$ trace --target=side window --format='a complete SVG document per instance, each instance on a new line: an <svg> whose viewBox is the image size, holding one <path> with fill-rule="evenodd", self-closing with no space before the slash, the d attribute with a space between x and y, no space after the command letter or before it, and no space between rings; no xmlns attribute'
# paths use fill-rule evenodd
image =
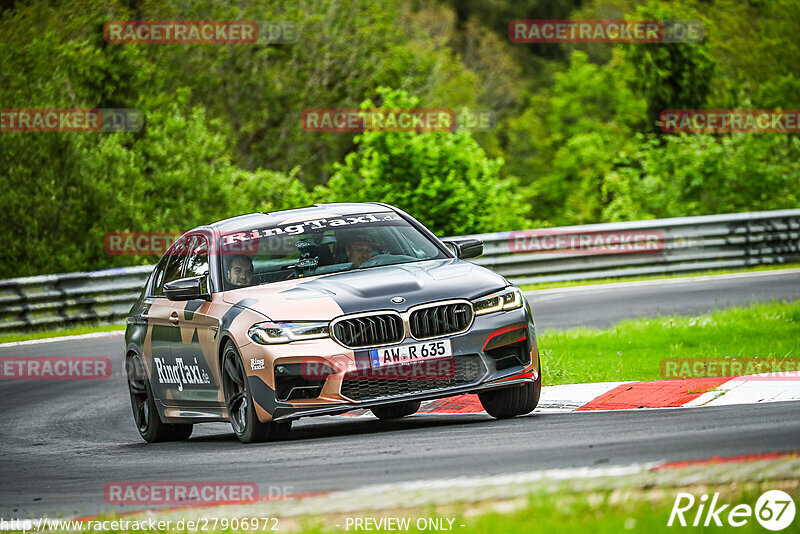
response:
<svg viewBox="0 0 800 534"><path fill-rule="evenodd" d="M168 282L181 278L181 271L186 255L188 240L187 238L180 238L170 249L162 260L162 262L167 261L163 267L163 273L157 273L154 285L153 292L154 296L163 296L163 285ZM158 269L162 269L161 264Z"/></svg>
<svg viewBox="0 0 800 534"><path fill-rule="evenodd" d="M149 295L163 295L162 287L166 264L169 257L165 255L160 260L155 270L153 285Z"/></svg>
<svg viewBox="0 0 800 534"><path fill-rule="evenodd" d="M196 236L192 242L191 247L191 252L187 261L186 269L184 277L190 277L203 275L207 275L209 271L209 265L208 242L204 236Z"/></svg>

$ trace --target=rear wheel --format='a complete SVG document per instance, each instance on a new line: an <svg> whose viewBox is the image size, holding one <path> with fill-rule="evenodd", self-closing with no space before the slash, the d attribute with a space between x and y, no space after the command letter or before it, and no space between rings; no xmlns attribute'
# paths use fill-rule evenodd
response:
<svg viewBox="0 0 800 534"><path fill-rule="evenodd" d="M145 441L152 442L182 441L189 438L193 429L193 424L172 424L161 422L142 360L135 354L130 354L126 361L128 385L135 423L140 434Z"/></svg>
<svg viewBox="0 0 800 534"><path fill-rule="evenodd" d="M234 344L229 340L224 348L222 360L222 369L223 387L226 405L233 430L239 440L244 443L250 443L281 440L287 438L291 425L291 421L282 423L270 422L264 423L259 420L257 415L241 358Z"/></svg>
<svg viewBox="0 0 800 534"><path fill-rule="evenodd" d="M519 386L486 391L478 394L481 403L486 412L493 417L500 419L513 417L530 413L537 407L540 396L542 379L541 365L539 365L539 373L537 378L533 383L529 383Z"/></svg>
<svg viewBox="0 0 800 534"><path fill-rule="evenodd" d="M421 401L408 401L399 403L376 406L369 408L376 417L382 420L387 420L401 418L416 413L419 409L421 405Z"/></svg>

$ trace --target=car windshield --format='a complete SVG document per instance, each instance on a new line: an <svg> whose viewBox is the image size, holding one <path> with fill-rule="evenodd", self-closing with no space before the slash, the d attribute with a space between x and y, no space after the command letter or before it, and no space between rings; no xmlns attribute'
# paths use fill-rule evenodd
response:
<svg viewBox="0 0 800 534"><path fill-rule="evenodd" d="M447 257L433 242L394 212L377 212L335 218L294 221L269 227L224 234L219 243L226 290L304 277Z"/></svg>

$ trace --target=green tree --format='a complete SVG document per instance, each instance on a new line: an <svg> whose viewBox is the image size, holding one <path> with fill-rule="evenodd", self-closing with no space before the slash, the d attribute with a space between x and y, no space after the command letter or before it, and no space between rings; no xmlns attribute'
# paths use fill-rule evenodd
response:
<svg viewBox="0 0 800 534"><path fill-rule="evenodd" d="M800 202L800 141L792 134L736 134L728 135L698 134L666 135L661 141L651 136L640 136L641 144L627 165L617 171L628 179L628 197L646 213L654 217L672 217L756 210L770 210L797 207Z"/></svg>
<svg viewBox="0 0 800 534"><path fill-rule="evenodd" d="M632 87L645 97L647 104L648 131L659 131L658 122L661 112L668 109L698 109L705 106L713 86L713 78L716 65L712 55L708 41L698 43L662 43L650 45L622 45L626 59L634 68L636 75L632 80ZM660 3L651 2L646 6L638 8L634 17L638 20L669 20L698 18L697 11L671 9Z"/></svg>
<svg viewBox="0 0 800 534"><path fill-rule="evenodd" d="M610 63L604 66L591 63L585 52L576 50L571 54L569 69L556 74L554 88L546 88L532 96L527 108L518 119L511 120L508 126L510 171L530 184L530 200L535 218L553 224L581 224L601 221L606 204L613 203L617 188L604 185L605 178L636 146L634 134L643 124L645 102L629 88L632 71L619 50L615 51ZM628 213L627 217L635 215L635 210Z"/></svg>
<svg viewBox="0 0 800 534"><path fill-rule="evenodd" d="M181 90L162 109L145 113L145 127L141 133L55 133L46 135L31 133L4 134L4 149L0 155L0 168L5 169L3 184L8 190L0 199L0 208L6 215L5 223L15 238L8 244L0 270L0 278L56 272L98 269L137 262L150 264L156 258L108 255L103 247L105 233L139 231L165 232L190 230L194 226L245 213L288 208L311 204L311 195L294 175L259 169L252 173L232 166L227 138L214 132L202 108L193 108L189 115L183 115L189 90ZM48 165L37 167L36 159L47 161ZM39 136L36 144L30 144L30 136Z"/></svg>
<svg viewBox="0 0 800 534"><path fill-rule="evenodd" d="M327 188L318 188L317 194L331 201L342 202L380 201L391 204L408 211L440 236L450 236L525 228L528 209L515 179L499 177L503 159L489 159L467 130L459 130L453 133L366 132L356 137L357 150L346 156L344 163L335 165L336 171ZM379 88L376 93L386 108L415 108L419 101L402 90ZM361 106L365 109L375 108L373 101L367 100Z"/></svg>
<svg viewBox="0 0 800 534"><path fill-rule="evenodd" d="M444 40L427 32L441 30L431 26L429 18L423 17L397 0L360 1L302 0L295 2L267 2L256 0L222 3L212 0L166 2L146 0L139 5L142 14L136 17L163 20L176 18L291 21L296 24L299 39L296 44L269 45L263 44L212 46L161 45L147 49L170 91L183 86L193 88L191 105L204 106L210 118L220 119L220 124L232 139L234 164L246 169L269 168L287 171L298 166L303 168L298 175L309 185L325 183L330 175L333 162L341 160L353 147L353 134L305 132L300 126L302 110L314 108L354 108L379 85L394 85L424 97L426 104L433 107L473 106L481 89L480 79L460 62Z"/></svg>
<svg viewBox="0 0 800 534"><path fill-rule="evenodd" d="M310 194L296 177L297 168L288 174L256 168L251 172L233 166L232 143L221 120L211 120L203 107L190 105L192 90L179 87L165 89L166 72L159 70L140 46L109 46L102 38L103 23L125 12L119 5L88 1L82 10L66 13L67 7L34 0L3 13L0 22L0 39L4 44L4 54L0 55L0 100L5 108L137 108L145 114L144 129L134 133L0 133L0 209L4 213L3 234L12 236L0 263L0 277L95 269L155 260L151 257L110 256L103 251L103 235L112 231L182 231L210 221L252 211L281 209L310 203Z"/></svg>

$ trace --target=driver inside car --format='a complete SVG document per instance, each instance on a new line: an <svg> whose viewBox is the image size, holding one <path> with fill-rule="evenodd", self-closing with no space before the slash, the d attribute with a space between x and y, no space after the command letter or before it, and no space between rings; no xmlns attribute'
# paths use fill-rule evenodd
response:
<svg viewBox="0 0 800 534"><path fill-rule="evenodd" d="M245 255L238 255L232 257L226 270L226 276L227 280L231 285L239 287L245 287L253 284L253 264L251 258Z"/></svg>
<svg viewBox="0 0 800 534"><path fill-rule="evenodd" d="M378 243L372 241L360 240L352 240L347 245L346 250L348 261L352 262L354 268L358 268L365 262L374 256L380 247Z"/></svg>

